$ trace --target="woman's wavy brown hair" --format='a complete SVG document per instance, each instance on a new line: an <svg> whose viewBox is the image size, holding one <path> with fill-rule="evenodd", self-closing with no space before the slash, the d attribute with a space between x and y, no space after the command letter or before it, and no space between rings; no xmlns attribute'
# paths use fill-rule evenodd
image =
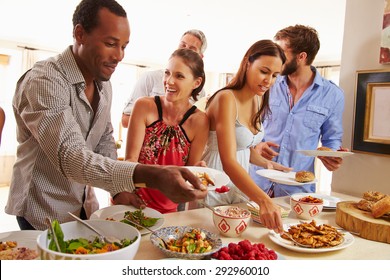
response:
<svg viewBox="0 0 390 280"><path fill-rule="evenodd" d="M237 72L229 83L224 87L220 89L211 96L206 105L206 109L210 103L216 95L219 92L226 89L238 90L243 88L246 82L246 73L248 63L252 63L259 58L264 55L269 56L279 57L284 65L286 58L284 52L279 45L270 40L261 40L256 42L248 49L241 62L239 68ZM260 125L261 121L263 120L264 116L271 113L269 106L269 90L267 90L263 96L263 101L259 111L254 115L252 122L253 126L259 131L261 126Z"/></svg>

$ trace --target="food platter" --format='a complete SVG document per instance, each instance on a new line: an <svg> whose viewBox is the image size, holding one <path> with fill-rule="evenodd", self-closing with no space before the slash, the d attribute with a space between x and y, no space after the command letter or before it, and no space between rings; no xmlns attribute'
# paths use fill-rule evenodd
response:
<svg viewBox="0 0 390 280"><path fill-rule="evenodd" d="M284 172L276 170L270 169L262 169L256 171L257 174L266 178L273 182L288 185L292 185L299 186L307 184L312 184L317 182L317 178L312 181L303 183L295 181L295 173L297 172Z"/></svg>
<svg viewBox="0 0 390 280"><path fill-rule="evenodd" d="M172 251L161 246L161 238L168 242L171 238L176 240L182 238L185 233L192 231L195 227L187 226L171 226L169 227L165 227L155 231L155 234L150 235L150 240L152 244L162 252L169 258L182 259L187 259L196 260L208 258L215 252L219 250L222 246L222 241L220 237L216 234L205 229L195 228L200 230L213 248L209 251L201 253L186 253L182 252Z"/></svg>
<svg viewBox="0 0 390 280"><path fill-rule="evenodd" d="M321 253L335 251L339 250L344 249L352 245L354 241L354 239L353 235L348 232L342 232L344 238L343 242L339 245L333 247L317 248L310 248L300 247L294 244L292 241L282 238L279 234L272 230L270 230L269 233L269 238L276 244L293 251L307 253ZM285 224L284 226L284 230L287 231L290 226L296 224Z"/></svg>
<svg viewBox="0 0 390 280"><path fill-rule="evenodd" d="M90 219L112 219L118 221L122 220L126 211L135 211L139 209L130 205L113 205L100 209L96 211L91 215ZM156 230L163 226L164 222L164 218L162 214L158 211L154 209L146 207L143 211L146 217L157 218L159 219L155 225L149 228L152 230ZM144 235L150 233L147 229L139 229L141 235Z"/></svg>
<svg viewBox="0 0 390 280"><path fill-rule="evenodd" d="M21 231L16 231L6 232L0 233L0 241L16 241L17 243L17 248L24 247L37 251L37 240L38 236L42 233L42 231L34 230L23 230Z"/></svg>
<svg viewBox="0 0 390 280"><path fill-rule="evenodd" d="M307 156L315 157L319 156L326 157L339 157L341 158L349 156L354 154L353 152L341 151L330 151L312 150L297 150L297 152L301 153Z"/></svg>
<svg viewBox="0 0 390 280"><path fill-rule="evenodd" d="M30 249L36 250L37 248L37 238L42 231L34 230L23 230L21 231L16 231L6 232L0 233L0 241L16 241L17 243L17 247L26 247Z"/></svg>
<svg viewBox="0 0 390 280"><path fill-rule="evenodd" d="M323 200L323 209L336 209L337 205L337 203L341 201L342 200L336 197L324 194L316 193L297 193L293 195L309 195L313 197L318 198Z"/></svg>
<svg viewBox="0 0 390 280"><path fill-rule="evenodd" d="M191 166L184 166L189 169L193 172L196 173L196 172L201 173L206 172L213 180L215 184L215 186L211 186L211 185L208 186L208 190L214 190L228 184L230 182L230 178L227 175L227 174L222 171L210 168L205 167Z"/></svg>

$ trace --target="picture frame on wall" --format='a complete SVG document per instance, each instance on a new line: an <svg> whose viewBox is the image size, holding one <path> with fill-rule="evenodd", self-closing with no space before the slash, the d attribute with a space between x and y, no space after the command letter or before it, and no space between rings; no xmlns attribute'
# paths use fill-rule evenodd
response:
<svg viewBox="0 0 390 280"><path fill-rule="evenodd" d="M374 153L384 155L390 155L390 74L390 70L366 70L364 71L357 71L356 78L355 105L354 125L353 136L352 150L356 152Z"/></svg>

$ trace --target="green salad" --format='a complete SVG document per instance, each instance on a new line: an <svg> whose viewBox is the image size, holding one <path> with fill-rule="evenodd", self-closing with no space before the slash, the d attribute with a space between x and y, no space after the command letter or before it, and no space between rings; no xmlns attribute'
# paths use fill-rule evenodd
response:
<svg viewBox="0 0 390 280"><path fill-rule="evenodd" d="M66 240L64 240L64 234L58 221L53 219L52 225L60 247L62 253L75 254L96 254L114 251L128 246L133 243L137 240L137 236L133 239L123 239L119 242L109 243L101 242L97 235L94 239L90 240L85 238L81 238ZM53 238L49 231L48 233L48 238L50 241L48 248L54 251L58 251Z"/></svg>
<svg viewBox="0 0 390 280"><path fill-rule="evenodd" d="M139 210L133 211L126 211L124 215L124 219L120 221L124 223L125 223L137 228L138 229L142 229L142 228L131 223L131 221L133 221L145 227L151 227L155 225L160 218L153 218L145 216L145 214L140 208Z"/></svg>

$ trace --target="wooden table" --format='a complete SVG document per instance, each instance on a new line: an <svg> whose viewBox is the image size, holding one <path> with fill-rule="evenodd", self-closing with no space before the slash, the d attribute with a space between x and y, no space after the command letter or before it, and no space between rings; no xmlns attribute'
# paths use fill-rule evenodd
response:
<svg viewBox="0 0 390 280"><path fill-rule="evenodd" d="M355 235L355 240L353 244L347 248L336 251L320 253L305 253L293 251L274 243L268 236L269 230L252 220L247 230L238 238L232 238L221 236L223 244L227 244L231 242L238 242L244 239L248 239L253 243L264 243L267 248L272 249L279 253L286 259L310 259L317 260L321 259L338 260L390 260L390 244L372 241L361 238ZM163 226L181 226L186 225L205 229L211 232L219 233L212 220L212 212L206 208L198 209L166 214L164 216L165 220ZM150 241L150 234L142 236L140 247L134 259L143 260L147 260L162 259L166 257L158 248L154 247ZM335 210L324 210L316 220L317 224L327 223L333 226L337 226L335 222ZM273 198L276 203L286 208L290 208L289 203L289 197ZM358 201L360 198L350 196L338 193L333 193L330 195L340 198L341 200ZM283 219L283 223L294 223L299 222L291 211L289 217Z"/></svg>

